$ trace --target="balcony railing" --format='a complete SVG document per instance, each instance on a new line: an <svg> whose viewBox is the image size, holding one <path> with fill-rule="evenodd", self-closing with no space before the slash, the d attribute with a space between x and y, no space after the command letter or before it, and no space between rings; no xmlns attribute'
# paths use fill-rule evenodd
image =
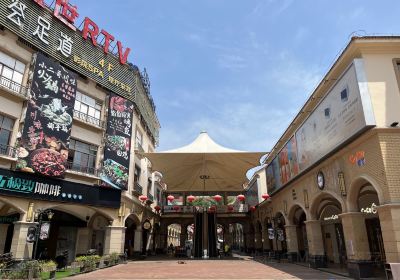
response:
<svg viewBox="0 0 400 280"><path fill-rule="evenodd" d="M68 161L66 165L66 168L69 170L78 172L92 175L97 176L99 176L101 171L101 168L97 168L93 167L85 166L80 165L80 164L69 161Z"/></svg>
<svg viewBox="0 0 400 280"><path fill-rule="evenodd" d="M0 144L0 155L11 157L13 158L16 157L16 151L15 147L14 147L7 145Z"/></svg>
<svg viewBox="0 0 400 280"><path fill-rule="evenodd" d="M132 192L133 195L138 196L143 194L143 187L137 182L134 183L134 188Z"/></svg>
<svg viewBox="0 0 400 280"><path fill-rule="evenodd" d="M100 127L100 128L104 128L105 126L105 122L101 120L88 115L77 110L74 110L74 117L86 123L94 125Z"/></svg>
<svg viewBox="0 0 400 280"><path fill-rule="evenodd" d="M13 81L3 76L0 76L0 86L18 94L26 98L28 97L28 88L24 87L20 84Z"/></svg>

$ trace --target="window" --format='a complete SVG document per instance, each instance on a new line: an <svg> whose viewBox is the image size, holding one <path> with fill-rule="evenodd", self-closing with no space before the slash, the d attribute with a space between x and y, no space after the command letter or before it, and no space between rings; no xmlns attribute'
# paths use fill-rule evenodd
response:
<svg viewBox="0 0 400 280"><path fill-rule="evenodd" d="M142 134L139 130L138 128L136 131L135 142L135 146L139 148L139 147L142 148L143 135Z"/></svg>
<svg viewBox="0 0 400 280"><path fill-rule="evenodd" d="M70 140L68 159L69 166L71 170L73 170L85 173L95 174L95 168L97 151L98 147L94 145L89 144L73 139Z"/></svg>
<svg viewBox="0 0 400 280"><path fill-rule="evenodd" d="M100 126L101 112L102 104L93 98L79 92L76 92L76 98L74 108L75 112L74 116L89 123L99 126Z"/></svg>
<svg viewBox="0 0 400 280"><path fill-rule="evenodd" d="M25 68L25 64L9 56L2 52L0 52L0 85L9 89L16 92L20 92L23 76Z"/></svg>
<svg viewBox="0 0 400 280"><path fill-rule="evenodd" d="M6 155L10 155L11 157L11 151L9 145L10 139L11 137L14 124L14 120L5 116L1 115L0 116L0 154Z"/></svg>
<svg viewBox="0 0 400 280"><path fill-rule="evenodd" d="M140 167L137 165L135 165L134 176L134 181L135 185L139 182L141 171Z"/></svg>

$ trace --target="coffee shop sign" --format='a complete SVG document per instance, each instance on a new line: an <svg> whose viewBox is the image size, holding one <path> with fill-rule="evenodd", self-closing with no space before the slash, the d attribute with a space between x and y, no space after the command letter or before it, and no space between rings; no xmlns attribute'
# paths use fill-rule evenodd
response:
<svg viewBox="0 0 400 280"><path fill-rule="evenodd" d="M101 31L97 24L88 17L85 17L82 32L82 37L86 40L90 39L93 45L97 47L97 42L98 36L103 36L103 51L107 54L110 50L110 44L115 41L115 37L102 28ZM74 31L76 30L75 21L79 15L78 13L77 6L69 4L69 0L56 0L55 6L53 11L53 15ZM25 16L25 11L27 7L25 4L18 0L14 0L7 8L12 12L6 17L20 27L22 27ZM32 35L37 37L44 43L48 45L49 31L51 27L49 21L42 16L38 16L37 24L39 24ZM72 38L65 34L61 33L58 50L66 57L70 56L72 52L73 44ZM121 42L117 40L118 53L119 57L119 63L124 64L127 62L130 51L130 47L124 49ZM49 9L44 0L32 0L45 9Z"/></svg>
<svg viewBox="0 0 400 280"><path fill-rule="evenodd" d="M374 203L372 203L370 207L361 208L361 210L360 210L362 213L375 214L377 213L377 205Z"/></svg>

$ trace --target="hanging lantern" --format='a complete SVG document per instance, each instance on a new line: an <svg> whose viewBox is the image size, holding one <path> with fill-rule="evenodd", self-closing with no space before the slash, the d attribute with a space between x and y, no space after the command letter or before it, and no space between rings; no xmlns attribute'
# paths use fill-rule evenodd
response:
<svg viewBox="0 0 400 280"><path fill-rule="evenodd" d="M180 206L176 205L175 206L174 204L173 209L176 211L180 210Z"/></svg>
<svg viewBox="0 0 400 280"><path fill-rule="evenodd" d="M167 198L168 201L170 202L174 201L175 197L172 195L168 195Z"/></svg>
<svg viewBox="0 0 400 280"><path fill-rule="evenodd" d="M231 211L230 212L234 210L234 207L232 205L228 205L227 209L229 210L227 211Z"/></svg>
<svg viewBox="0 0 400 280"><path fill-rule="evenodd" d="M238 200L240 201L244 201L245 200L245 196L243 194L239 194L237 197Z"/></svg>
<svg viewBox="0 0 400 280"><path fill-rule="evenodd" d="M254 206L252 206L248 209L252 212L256 211L256 207Z"/></svg>
<svg viewBox="0 0 400 280"><path fill-rule="evenodd" d="M266 200L270 198L270 195L266 193L267 194L263 194L262 197L265 201Z"/></svg>
<svg viewBox="0 0 400 280"><path fill-rule="evenodd" d="M143 203L144 202L148 199L146 195L140 195L139 197L139 201L140 199Z"/></svg>
<svg viewBox="0 0 400 280"><path fill-rule="evenodd" d="M190 204L191 203L196 199L195 196L191 195L187 196L187 200Z"/></svg>
<svg viewBox="0 0 400 280"><path fill-rule="evenodd" d="M161 209L162 208L158 205L157 204L154 208L158 213Z"/></svg>
<svg viewBox="0 0 400 280"><path fill-rule="evenodd" d="M217 194L218 195L216 195L213 197L216 202L220 202L222 198L222 196L221 196Z"/></svg>

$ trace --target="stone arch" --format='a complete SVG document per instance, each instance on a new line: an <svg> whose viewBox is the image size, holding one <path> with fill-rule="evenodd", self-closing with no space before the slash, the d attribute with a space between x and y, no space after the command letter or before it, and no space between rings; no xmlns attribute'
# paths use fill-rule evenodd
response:
<svg viewBox="0 0 400 280"><path fill-rule="evenodd" d="M283 211L284 210L280 210L276 211L273 217L273 219L277 217L279 213L284 219L285 225L286 225L290 224L288 220L287 214L286 216Z"/></svg>
<svg viewBox="0 0 400 280"><path fill-rule="evenodd" d="M359 193L361 188L366 185L369 184L374 188L378 196L380 206L384 204L384 197L383 192L378 183L370 176L366 174L362 174L353 180L350 185L346 201L348 211L353 212L357 212L358 210L358 201L357 203Z"/></svg>
<svg viewBox="0 0 400 280"><path fill-rule="evenodd" d="M26 211L19 206L15 203L13 203L9 200L4 198L0 198L0 202L5 204L3 205L6 206L16 209L16 210L21 216L20 215L20 219L21 221L24 215L25 217L25 215L27 211Z"/></svg>
<svg viewBox="0 0 400 280"><path fill-rule="evenodd" d="M135 224L140 225L141 223L140 219L138 215L134 213L133 213L129 214L129 215L125 217L124 221L124 225L128 219L131 219Z"/></svg>
<svg viewBox="0 0 400 280"><path fill-rule="evenodd" d="M292 205L288 213L287 217L288 221L288 225L293 225L293 220L296 213L298 209L300 209L305 213L307 221L309 218L309 214L307 210L306 210L304 206L299 203L296 203Z"/></svg>
<svg viewBox="0 0 400 280"><path fill-rule="evenodd" d="M80 210L85 209L90 209L88 210L95 212L89 216L91 216L90 218L98 213L105 217L107 220L111 221L115 219L115 217L113 217L107 213L97 208L85 205L70 205L63 203L58 203L56 204L51 205L47 205L43 208L46 209L52 209L62 211L72 215L78 217L83 220L86 220L87 213L84 213Z"/></svg>
<svg viewBox="0 0 400 280"><path fill-rule="evenodd" d="M321 201L326 200L330 200L338 202L340 206L342 213L346 212L346 206L344 200L337 194L333 192L329 191L323 191L313 198L310 205L311 205L309 212L309 216L308 219L314 220L318 218L317 212L320 205Z"/></svg>

